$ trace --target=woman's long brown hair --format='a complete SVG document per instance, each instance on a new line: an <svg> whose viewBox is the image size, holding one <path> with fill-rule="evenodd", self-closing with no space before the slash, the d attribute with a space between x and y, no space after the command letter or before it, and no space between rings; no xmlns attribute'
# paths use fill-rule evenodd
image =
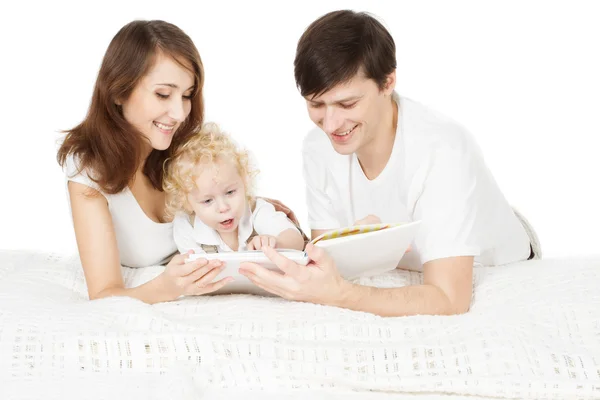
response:
<svg viewBox="0 0 600 400"><path fill-rule="evenodd" d="M204 115L204 106L202 92L204 81L204 71L199 53L189 36L176 26L163 21L134 21L124 26L111 41L102 62L87 115L79 125L68 131L58 151L57 158L59 164L64 167L68 156L74 156L80 171L85 170L105 194L115 194L121 192L132 180L142 158L147 139L124 118L120 107L115 102L127 99L141 79L151 69L158 53L170 56L186 69L192 68L195 82L191 102L191 111L186 119L177 130L168 149L161 151L153 149L144 164L143 171L155 188L162 191L163 169L166 160L202 126Z"/></svg>

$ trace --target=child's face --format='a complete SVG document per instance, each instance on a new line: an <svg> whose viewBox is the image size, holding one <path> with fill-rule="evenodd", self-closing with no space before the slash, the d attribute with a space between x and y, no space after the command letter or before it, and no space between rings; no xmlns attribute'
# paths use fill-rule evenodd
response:
<svg viewBox="0 0 600 400"><path fill-rule="evenodd" d="M196 188L188 194L188 201L194 212L202 222L221 233L235 231L244 214L247 203L244 182L233 161L227 160L219 160L212 164L205 164L200 166L201 171L195 182Z"/></svg>

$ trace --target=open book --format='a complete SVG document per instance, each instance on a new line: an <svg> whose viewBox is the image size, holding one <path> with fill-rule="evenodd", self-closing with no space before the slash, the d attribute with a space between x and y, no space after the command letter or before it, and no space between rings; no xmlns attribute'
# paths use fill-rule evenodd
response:
<svg viewBox="0 0 600 400"><path fill-rule="evenodd" d="M416 235L420 221L401 224L377 224L352 226L329 231L312 240L313 244L326 250L336 263L336 265L342 276L348 279L352 279L362 276L369 276L374 275L395 269L413 241Z"/></svg>

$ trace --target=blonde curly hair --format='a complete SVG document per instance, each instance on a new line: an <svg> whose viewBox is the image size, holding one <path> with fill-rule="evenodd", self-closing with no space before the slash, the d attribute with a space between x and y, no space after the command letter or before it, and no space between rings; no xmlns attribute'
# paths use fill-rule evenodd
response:
<svg viewBox="0 0 600 400"><path fill-rule="evenodd" d="M163 189L166 194L166 213L169 218L182 211L189 215L194 214L188 202L187 197L190 192L196 188L195 181L203 168L212 167L218 161L226 160L234 162L237 170L244 182L247 201L253 209L255 202L253 191L254 187L254 180L258 172L250 163L248 150L238 148L234 141L214 123L206 123L199 132L194 135L165 163L166 167L164 173Z"/></svg>

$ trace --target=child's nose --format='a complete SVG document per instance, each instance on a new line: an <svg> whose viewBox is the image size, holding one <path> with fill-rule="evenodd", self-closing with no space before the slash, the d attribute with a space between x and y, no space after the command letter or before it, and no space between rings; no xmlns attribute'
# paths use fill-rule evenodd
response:
<svg viewBox="0 0 600 400"><path fill-rule="evenodd" d="M225 212L229 210L230 208L228 202L224 200L221 200L219 203L219 211L221 212Z"/></svg>

